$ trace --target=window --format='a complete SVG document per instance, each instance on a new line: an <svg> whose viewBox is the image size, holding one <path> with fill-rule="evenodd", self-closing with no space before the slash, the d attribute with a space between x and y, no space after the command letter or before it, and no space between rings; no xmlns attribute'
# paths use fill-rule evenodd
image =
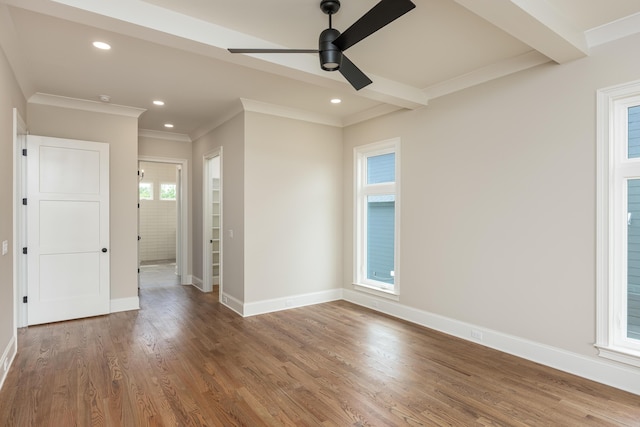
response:
<svg viewBox="0 0 640 427"><path fill-rule="evenodd" d="M640 81L630 84L602 90L598 94L598 193L597 268L598 324L596 345L599 349L601 356L640 367Z"/></svg>
<svg viewBox="0 0 640 427"><path fill-rule="evenodd" d="M146 183L140 182L139 185L139 200L153 200L153 183Z"/></svg>
<svg viewBox="0 0 640 427"><path fill-rule="evenodd" d="M160 200L176 200L176 184L174 183L161 183L160 186Z"/></svg>
<svg viewBox="0 0 640 427"><path fill-rule="evenodd" d="M398 295L399 291L398 252L399 208L399 140L396 139L354 148L355 164L355 280L356 287L363 290L372 290L382 295Z"/></svg>

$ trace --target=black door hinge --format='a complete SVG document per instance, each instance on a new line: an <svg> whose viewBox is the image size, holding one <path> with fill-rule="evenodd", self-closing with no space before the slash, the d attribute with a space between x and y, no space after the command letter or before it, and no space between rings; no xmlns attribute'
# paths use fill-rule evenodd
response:
<svg viewBox="0 0 640 427"><path fill-rule="evenodd" d="M28 302L28 298L27 296L23 296L23 303L27 303Z"/></svg>
<svg viewBox="0 0 640 427"><path fill-rule="evenodd" d="M22 252L22 253L26 255L27 253L27 247L23 247Z"/></svg>
<svg viewBox="0 0 640 427"><path fill-rule="evenodd" d="M22 204L26 206L27 204L27 198L23 198L22 200Z"/></svg>
<svg viewBox="0 0 640 427"><path fill-rule="evenodd" d="M27 149L22 149L22 154L23 156L27 156Z"/></svg>

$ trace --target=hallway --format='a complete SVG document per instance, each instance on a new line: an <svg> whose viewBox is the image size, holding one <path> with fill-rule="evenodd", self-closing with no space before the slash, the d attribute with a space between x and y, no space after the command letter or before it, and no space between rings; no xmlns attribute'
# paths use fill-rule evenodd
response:
<svg viewBox="0 0 640 427"><path fill-rule="evenodd" d="M179 278L176 272L176 264L175 260L163 260L159 261L153 261L142 263L140 267L140 289L150 288L179 285Z"/></svg>

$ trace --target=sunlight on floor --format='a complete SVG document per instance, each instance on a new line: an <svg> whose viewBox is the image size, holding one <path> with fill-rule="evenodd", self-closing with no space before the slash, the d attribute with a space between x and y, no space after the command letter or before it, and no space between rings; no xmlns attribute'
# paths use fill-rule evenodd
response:
<svg viewBox="0 0 640 427"><path fill-rule="evenodd" d="M140 265L140 288L149 288L163 286L172 286L179 285L179 278L176 274L176 264L174 260L173 262L154 262L147 264Z"/></svg>

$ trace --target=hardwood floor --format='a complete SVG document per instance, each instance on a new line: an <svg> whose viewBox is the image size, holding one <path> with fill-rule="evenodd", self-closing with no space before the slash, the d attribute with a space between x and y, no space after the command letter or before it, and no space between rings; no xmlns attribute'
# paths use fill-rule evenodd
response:
<svg viewBox="0 0 640 427"><path fill-rule="evenodd" d="M343 301L278 312L244 319L217 303L217 294L203 294L191 287L176 286L142 289L140 311L27 328L19 331L19 353L0 394L0 425L13 426L290 426L398 426L402 425L513 426L640 426L640 396L633 395L370 311Z"/></svg>

